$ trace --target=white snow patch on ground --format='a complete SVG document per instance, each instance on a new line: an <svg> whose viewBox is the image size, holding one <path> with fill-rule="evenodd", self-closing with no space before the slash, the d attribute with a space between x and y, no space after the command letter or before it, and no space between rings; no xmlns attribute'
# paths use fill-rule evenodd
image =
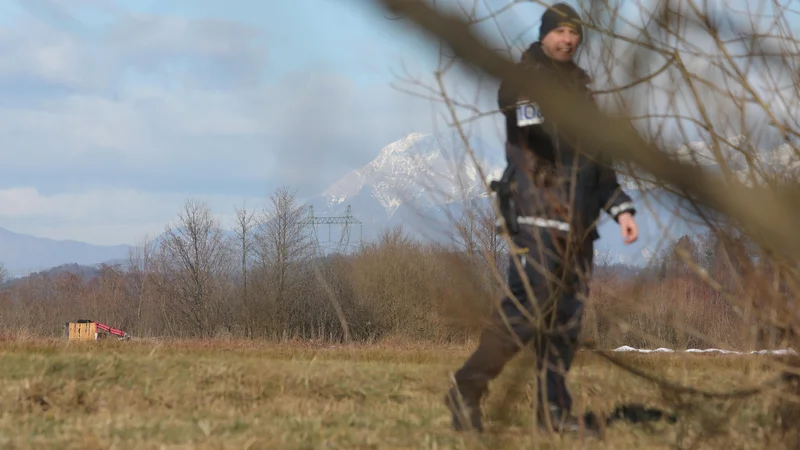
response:
<svg viewBox="0 0 800 450"><path fill-rule="evenodd" d="M798 353L794 350L790 348L786 349L768 350L759 350L747 352L742 352L730 350L716 349L689 349L678 351L666 348L648 349L638 349L628 346L622 346L612 350L616 352L628 352L651 353L679 353L683 352L688 353L711 353L734 354L740 355L745 354L766 354L787 355L785 354L797 355Z"/></svg>

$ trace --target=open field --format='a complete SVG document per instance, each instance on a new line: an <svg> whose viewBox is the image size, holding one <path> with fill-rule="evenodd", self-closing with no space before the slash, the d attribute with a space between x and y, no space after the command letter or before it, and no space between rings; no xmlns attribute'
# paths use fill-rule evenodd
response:
<svg viewBox="0 0 800 450"><path fill-rule="evenodd" d="M455 433L449 429L449 417L441 402L450 374L470 351L469 347L378 346L342 347L226 341L96 341L80 343L61 341L19 340L0 342L0 448L119 449L162 448L243 449L504 448L693 448L781 448L773 431L773 410L777 397L771 392L739 401L715 401L687 397L678 424L657 423L647 424L614 423L608 430L604 441L580 442L578 437L550 438L538 434L529 426L528 387L512 392L511 410L499 408L506 390L522 365L519 358L494 385L485 408L488 430L482 437ZM619 358L674 382L720 392L735 388L750 387L776 376L767 356L620 354ZM637 402L672 410L676 406L653 385L613 367L595 355L582 353L569 380L579 408L608 411L621 402ZM697 443L701 433L708 439Z"/></svg>

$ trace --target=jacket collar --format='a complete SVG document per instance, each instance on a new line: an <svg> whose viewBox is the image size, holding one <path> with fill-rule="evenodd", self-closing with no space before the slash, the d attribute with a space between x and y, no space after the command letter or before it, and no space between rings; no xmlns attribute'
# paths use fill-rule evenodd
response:
<svg viewBox="0 0 800 450"><path fill-rule="evenodd" d="M562 73L566 73L569 77L585 85L589 83L589 78L587 73L572 61L564 62L556 61L545 54L541 46L541 42L538 41L531 44L527 50L522 54L522 62L535 62Z"/></svg>

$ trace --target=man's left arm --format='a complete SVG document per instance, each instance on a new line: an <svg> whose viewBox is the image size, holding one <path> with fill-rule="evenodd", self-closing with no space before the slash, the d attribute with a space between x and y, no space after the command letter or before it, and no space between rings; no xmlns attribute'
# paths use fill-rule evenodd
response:
<svg viewBox="0 0 800 450"><path fill-rule="evenodd" d="M598 195L600 207L606 211L615 221L619 222L620 215L624 213L630 213L631 218L635 215L636 211L632 198L622 189L618 181L616 170L613 167L613 160L608 154L602 154L599 159L600 170L598 178ZM584 73L585 78L582 83L587 102L585 106L592 109L599 114L599 109L588 86L591 82L587 75Z"/></svg>
<svg viewBox="0 0 800 450"><path fill-rule="evenodd" d="M623 190L618 181L617 173L612 166L610 160L606 160L601 163L598 185L598 196L601 208L605 210L615 221L619 222L619 216L623 213L630 213L632 217L636 212L635 206L631 197Z"/></svg>
<svg viewBox="0 0 800 450"><path fill-rule="evenodd" d="M620 225L622 237L626 245L635 242L638 238L638 227L634 219L636 212L634 204L631 198L620 186L617 178L617 174L609 160L601 164L597 194L602 208Z"/></svg>
<svg viewBox="0 0 800 450"><path fill-rule="evenodd" d="M636 211L632 198L623 190L618 181L617 173L613 166L613 159L608 155L604 154L600 156L597 190L596 194L599 201L599 206L604 210L620 225L623 239L627 245L633 242L638 238L638 228L634 219ZM582 85L588 101L585 106L593 109L598 113L600 112L589 87L591 81L585 71Z"/></svg>

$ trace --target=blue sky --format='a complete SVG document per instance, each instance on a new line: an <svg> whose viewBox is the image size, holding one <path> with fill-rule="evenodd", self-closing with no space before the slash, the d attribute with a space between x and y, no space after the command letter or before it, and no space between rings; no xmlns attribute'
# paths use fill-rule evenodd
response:
<svg viewBox="0 0 800 450"><path fill-rule="evenodd" d="M429 132L441 128L435 104L398 89L405 75L425 78L430 85L438 49L386 17L367 0L169 0L8 0L0 4L0 134L6 160L0 167L0 226L19 232L58 239L74 239L97 244L130 244L163 231L189 197L205 199L228 227L232 222L235 206L245 202L260 207L279 186L295 188L301 200L317 194L350 171L371 161L384 146L412 132ZM456 73L451 84L470 101L475 94L471 78ZM500 141L499 121L493 135L483 137ZM490 87L484 100L491 102L494 93ZM515 14L532 9L524 4Z"/></svg>
<svg viewBox="0 0 800 450"><path fill-rule="evenodd" d="M404 63L418 75L435 54L419 37L404 38L402 32L362 3L336 0L244 1L169 0L19 0L0 3L0 47L5 55L0 65L0 141L7 159L0 167L0 227L57 239L75 239L98 244L134 243L141 237L161 232L189 197L205 198L227 225L237 204L261 205L278 186L289 185L303 198L317 194L348 171L366 164L387 144L411 132L431 129L431 104L390 87Z"/></svg>
<svg viewBox="0 0 800 450"><path fill-rule="evenodd" d="M368 0L8 0L0 3L0 141L7 159L0 166L0 226L19 232L60 239L74 239L97 244L135 243L146 234L153 236L175 219L187 197L206 199L225 225L230 225L237 204L261 205L279 185L296 189L301 199L313 196L350 171L371 161L385 145L412 132L427 132L441 127L431 103L394 88L405 71L429 82L437 51L419 35L405 32L400 23L387 20ZM510 36L522 35L520 46L534 39L543 7L523 2L497 19ZM472 79L456 71L449 85L470 102L476 90ZM481 129L483 139L500 141L497 116ZM483 87L481 104L491 108L495 92L490 85ZM487 2L497 9L511 0Z"/></svg>

